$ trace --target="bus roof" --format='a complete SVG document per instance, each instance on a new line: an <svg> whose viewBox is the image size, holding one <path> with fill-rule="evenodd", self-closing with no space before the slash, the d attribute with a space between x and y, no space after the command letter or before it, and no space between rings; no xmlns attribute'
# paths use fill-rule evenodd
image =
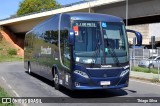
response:
<svg viewBox="0 0 160 106"><path fill-rule="evenodd" d="M123 22L123 20L119 17L114 16L106 14L92 13L77 12L72 12L74 13L63 13L62 14L70 17L72 21L73 20L77 20L92 21L97 21L112 22ZM48 20L52 19L55 15L53 15L53 16L41 23L37 25L28 32L27 33L31 32L33 30L41 25ZM59 13L60 14L55 14L58 16L62 13Z"/></svg>
<svg viewBox="0 0 160 106"><path fill-rule="evenodd" d="M62 13L70 16L72 20L85 20L92 21L90 20L94 21L98 21L113 22L120 22L124 21L120 18L115 16L105 14L91 13L83 13L79 12L81 13Z"/></svg>

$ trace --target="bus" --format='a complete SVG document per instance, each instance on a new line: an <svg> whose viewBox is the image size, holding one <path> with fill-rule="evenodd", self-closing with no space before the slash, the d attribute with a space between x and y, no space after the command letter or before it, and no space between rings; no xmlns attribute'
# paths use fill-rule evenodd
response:
<svg viewBox="0 0 160 106"><path fill-rule="evenodd" d="M93 13L61 13L53 16L36 26L30 31L26 33L25 37L24 48L24 66L28 71L29 74L34 73L53 81L54 86L58 91L62 86L72 90L84 90L107 89L117 89L127 87L129 83L129 76L130 70L129 61L129 57L128 40L126 32L125 26L122 19L118 17L110 15Z"/></svg>

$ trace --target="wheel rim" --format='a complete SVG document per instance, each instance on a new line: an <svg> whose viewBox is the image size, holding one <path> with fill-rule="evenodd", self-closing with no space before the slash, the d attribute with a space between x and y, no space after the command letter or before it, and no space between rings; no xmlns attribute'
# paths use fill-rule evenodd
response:
<svg viewBox="0 0 160 106"><path fill-rule="evenodd" d="M58 83L59 79L57 74L55 74L55 80L54 78L55 84L58 84L59 82Z"/></svg>
<svg viewBox="0 0 160 106"><path fill-rule="evenodd" d="M29 75L31 73L31 69L29 64L28 71Z"/></svg>

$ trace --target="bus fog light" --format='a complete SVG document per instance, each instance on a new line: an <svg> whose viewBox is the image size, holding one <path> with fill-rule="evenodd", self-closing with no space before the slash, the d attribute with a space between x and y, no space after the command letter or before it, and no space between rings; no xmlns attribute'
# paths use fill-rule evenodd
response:
<svg viewBox="0 0 160 106"><path fill-rule="evenodd" d="M129 69L122 71L120 75L120 77L122 77L126 75L129 71Z"/></svg>
<svg viewBox="0 0 160 106"><path fill-rule="evenodd" d="M77 70L75 70L74 73L79 75L85 78L89 78L87 74L84 72Z"/></svg>

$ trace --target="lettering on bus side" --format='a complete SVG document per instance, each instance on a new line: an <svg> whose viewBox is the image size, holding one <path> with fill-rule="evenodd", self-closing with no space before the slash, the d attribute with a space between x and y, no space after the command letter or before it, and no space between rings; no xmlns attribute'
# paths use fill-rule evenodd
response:
<svg viewBox="0 0 160 106"><path fill-rule="evenodd" d="M49 46L46 48L45 49L42 45L41 47L41 54L51 54L51 48Z"/></svg>

